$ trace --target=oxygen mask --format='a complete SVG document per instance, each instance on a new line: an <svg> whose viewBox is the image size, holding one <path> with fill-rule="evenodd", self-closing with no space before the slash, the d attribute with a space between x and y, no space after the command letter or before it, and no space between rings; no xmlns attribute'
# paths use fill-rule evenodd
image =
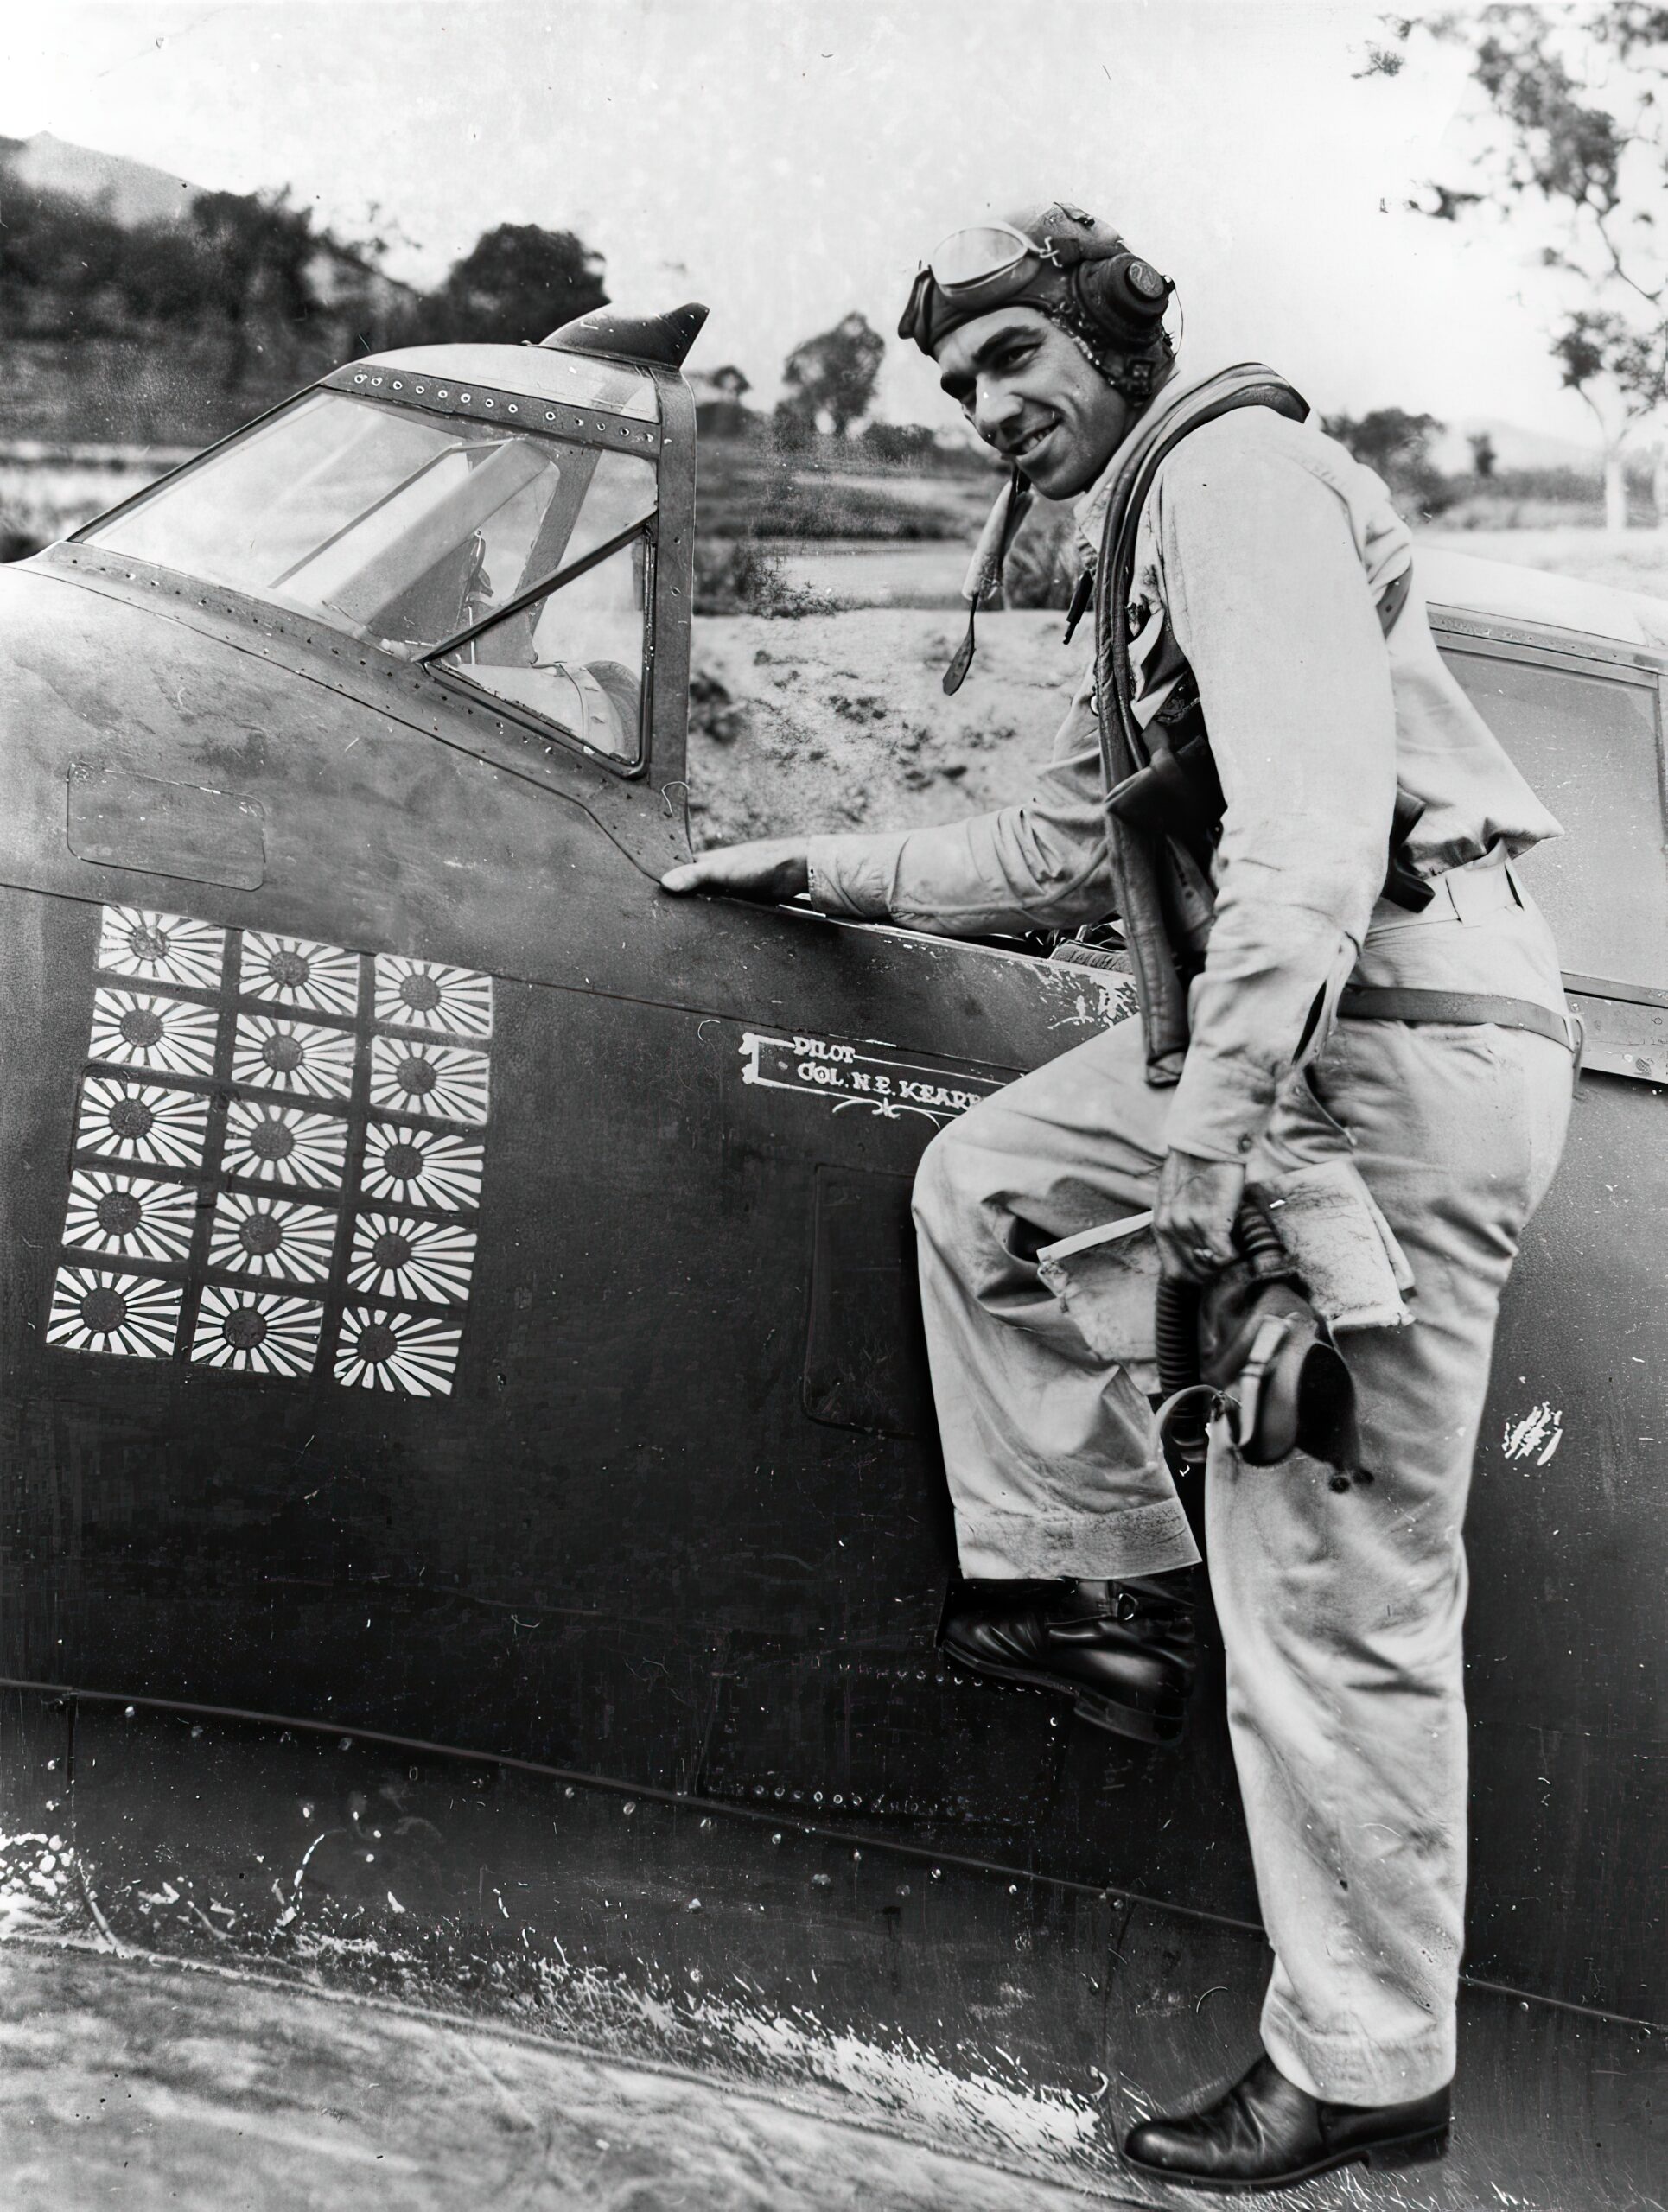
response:
<svg viewBox="0 0 1668 2212"><path fill-rule="evenodd" d="M1261 1202L1247 1197L1234 1222L1235 1260L1204 1287L1166 1276L1156 1292L1156 1350L1162 1403L1157 1420L1160 1432L1187 1468L1204 1465L1209 1421L1221 1414L1244 1463L1259 1467L1277 1465L1296 1449L1341 1469L1353 1465L1357 1454L1354 1394L1349 1371Z"/></svg>

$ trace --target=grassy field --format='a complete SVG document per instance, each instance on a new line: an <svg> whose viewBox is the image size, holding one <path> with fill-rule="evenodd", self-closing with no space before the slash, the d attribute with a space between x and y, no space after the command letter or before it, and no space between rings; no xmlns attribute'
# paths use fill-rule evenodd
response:
<svg viewBox="0 0 1668 2212"><path fill-rule="evenodd" d="M857 448L842 448L824 439L802 454L785 454L761 440L703 442L697 454L697 528L705 544L760 541L773 547L842 543L965 546L976 537L994 495L994 474L977 462L924 472L873 461ZM0 524L27 550L66 534L254 410L227 410L222 394L206 394L196 440L180 440L177 410L150 405L143 392L93 415L93 429L48 419L22 435L0 404ZM114 378L121 364L105 363Z"/></svg>
<svg viewBox="0 0 1668 2212"><path fill-rule="evenodd" d="M999 478L976 456L949 455L927 469L882 463L860 442L818 439L800 453L783 453L764 435L745 440L703 440L697 456L697 612L784 613L819 607L954 608L968 559ZM21 368L22 381L51 388L0 395L0 552L14 558L73 530L192 450L192 440L215 436L245 408L219 390L207 359L165 365L108 346L90 352L75 421L43 416L48 399L73 384L67 366L30 358ZM1423 543L1668 597L1668 529L1606 532L1585 505L1473 500L1418 533ZM1040 501L1021 538L1009 573L1032 586L1017 593L1019 604L1062 603L1070 586L1054 556L1070 531L1064 512ZM36 442L16 435L26 417Z"/></svg>
<svg viewBox="0 0 1668 2212"><path fill-rule="evenodd" d="M979 465L924 472L870 461L859 448L822 439L801 454L781 454L766 439L704 441L697 454L697 523L705 537L890 542L959 540L976 533L993 497L993 472Z"/></svg>
<svg viewBox="0 0 1668 2212"><path fill-rule="evenodd" d="M1668 529L1634 529L1618 534L1599 527L1560 526L1512 529L1448 531L1439 525L1421 532L1420 541L1484 558L1568 575L1584 581L1668 598Z"/></svg>

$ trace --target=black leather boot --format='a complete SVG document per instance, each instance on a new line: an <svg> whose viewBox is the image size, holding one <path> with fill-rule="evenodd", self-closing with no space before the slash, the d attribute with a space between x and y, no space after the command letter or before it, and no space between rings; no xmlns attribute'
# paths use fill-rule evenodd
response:
<svg viewBox="0 0 1668 2212"><path fill-rule="evenodd" d="M1057 1583L972 1586L952 1603L940 1634L940 1649L954 1663L988 1678L1070 1695L1079 1716L1112 1733L1149 1744L1171 1744L1180 1738L1196 1665L1192 1568L1147 1577Z"/></svg>
<svg viewBox="0 0 1668 2212"><path fill-rule="evenodd" d="M1197 2190L1230 2193L1280 2189L1358 2160L1379 2169L1409 2166L1440 2159L1448 2149L1451 2097L1448 2087L1413 2101L1372 2107L1328 2102L1312 2097L1288 2080L1265 2054L1231 2089L1195 2115L1149 2120L1130 2132L1124 2155L1138 2170Z"/></svg>

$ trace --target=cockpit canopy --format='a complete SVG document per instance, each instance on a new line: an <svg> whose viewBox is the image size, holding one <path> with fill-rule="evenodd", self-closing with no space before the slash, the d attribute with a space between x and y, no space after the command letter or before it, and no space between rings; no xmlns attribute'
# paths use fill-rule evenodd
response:
<svg viewBox="0 0 1668 2212"><path fill-rule="evenodd" d="M303 615L402 659L415 660L532 715L563 736L624 764L639 760L648 647L659 447L658 395L653 378L626 364L532 350L454 346L396 354L344 370L81 534L86 541ZM480 380L481 368L500 378L513 369L518 390Z"/></svg>

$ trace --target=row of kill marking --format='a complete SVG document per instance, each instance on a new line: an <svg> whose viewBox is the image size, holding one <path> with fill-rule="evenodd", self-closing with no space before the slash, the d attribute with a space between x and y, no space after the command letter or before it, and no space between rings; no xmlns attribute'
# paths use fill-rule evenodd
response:
<svg viewBox="0 0 1668 2212"><path fill-rule="evenodd" d="M186 1345L191 1363L243 1373L303 1380L319 1366L322 1350L336 1382L423 1395L449 1395L462 1335L461 1313L451 1319L371 1305L346 1306L333 1337L325 1303L290 1294L189 1282L74 1265L66 1260L56 1277L47 1331L48 1344L69 1351L109 1353L167 1362Z"/></svg>

